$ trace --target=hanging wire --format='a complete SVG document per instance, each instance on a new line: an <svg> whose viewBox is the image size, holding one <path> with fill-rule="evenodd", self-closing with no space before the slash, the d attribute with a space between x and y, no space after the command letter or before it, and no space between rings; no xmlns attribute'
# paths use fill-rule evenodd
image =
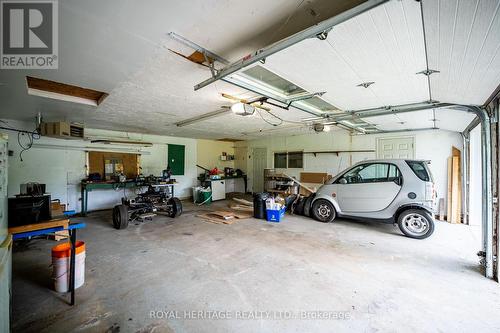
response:
<svg viewBox="0 0 500 333"><path fill-rule="evenodd" d="M24 152L32 148L34 141L40 139L39 129L37 128L31 131L17 129L6 122L8 121L0 120L0 122L7 126L1 126L0 129L2 129L17 132L17 138L18 144L21 148L19 155L20 161L23 162L22 156ZM27 142L23 143L22 137L27 137Z"/></svg>

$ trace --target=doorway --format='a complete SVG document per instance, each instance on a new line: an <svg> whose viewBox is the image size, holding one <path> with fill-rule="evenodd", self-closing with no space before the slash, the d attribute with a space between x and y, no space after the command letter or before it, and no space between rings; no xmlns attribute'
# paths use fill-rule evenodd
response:
<svg viewBox="0 0 500 333"><path fill-rule="evenodd" d="M264 170L267 166L267 148L253 148L253 184L252 191L255 193L263 192L264 188Z"/></svg>

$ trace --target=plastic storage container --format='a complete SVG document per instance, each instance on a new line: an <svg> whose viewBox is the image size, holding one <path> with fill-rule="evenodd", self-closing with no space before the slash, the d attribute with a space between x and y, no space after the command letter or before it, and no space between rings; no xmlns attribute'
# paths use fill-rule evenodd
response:
<svg viewBox="0 0 500 333"><path fill-rule="evenodd" d="M281 208L283 209L277 210L266 210L266 217L267 221L272 222L281 222L281 221L284 216L286 209L286 207Z"/></svg>
<svg viewBox="0 0 500 333"><path fill-rule="evenodd" d="M212 193L210 189L202 189L200 192L200 199L198 200L199 204L210 204L212 200Z"/></svg>

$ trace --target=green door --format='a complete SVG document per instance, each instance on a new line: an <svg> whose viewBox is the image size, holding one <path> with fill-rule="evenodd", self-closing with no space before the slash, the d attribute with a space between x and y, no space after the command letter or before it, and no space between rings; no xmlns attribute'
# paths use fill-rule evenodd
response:
<svg viewBox="0 0 500 333"><path fill-rule="evenodd" d="M168 164L171 169L172 175L184 175L185 165L184 167L185 161L185 145L180 145L168 144Z"/></svg>

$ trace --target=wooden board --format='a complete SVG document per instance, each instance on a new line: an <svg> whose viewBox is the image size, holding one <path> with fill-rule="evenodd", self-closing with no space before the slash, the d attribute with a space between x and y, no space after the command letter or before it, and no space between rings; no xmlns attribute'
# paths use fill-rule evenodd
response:
<svg viewBox="0 0 500 333"><path fill-rule="evenodd" d="M252 217L252 215L247 213L242 213L227 211L212 211L214 212L209 212L201 214L195 215L209 222L221 224L231 224L238 220Z"/></svg>
<svg viewBox="0 0 500 333"><path fill-rule="evenodd" d="M244 199L237 198L233 198L233 200L243 205L250 206L248 207L253 207L253 203Z"/></svg>
<svg viewBox="0 0 500 333"><path fill-rule="evenodd" d="M26 79L28 88L47 92L60 94L89 100L94 101L98 106L108 95L107 93L90 89L58 82L43 79L27 76Z"/></svg>
<svg viewBox="0 0 500 333"><path fill-rule="evenodd" d="M27 232L44 229L52 228L61 226L65 228L67 228L69 223L69 219L59 219L55 220L45 221L38 223L32 224L14 227L8 228L8 232L12 234Z"/></svg>
<svg viewBox="0 0 500 333"><path fill-rule="evenodd" d="M117 159L122 161L124 169L125 176L129 179L135 178L138 174L139 159L139 155L135 154L126 153L122 153L104 152L91 151L89 154L89 173L99 173L104 180L105 172L105 159Z"/></svg>
<svg viewBox="0 0 500 333"><path fill-rule="evenodd" d="M452 207L452 157L448 157L447 162L448 171L447 172L447 186L447 203L446 207L447 209L447 213L446 218L447 222L451 222L452 216L451 217Z"/></svg>
<svg viewBox="0 0 500 333"><path fill-rule="evenodd" d="M448 180L447 203L447 215L446 220L451 223L462 223L461 213L462 203L462 188L461 165L461 161L460 150L452 146L452 156L448 158Z"/></svg>
<svg viewBox="0 0 500 333"><path fill-rule="evenodd" d="M451 223L461 223L461 193L460 188L461 190L460 163L460 156L453 156L452 159L452 210L451 215L452 213Z"/></svg>
<svg viewBox="0 0 500 333"><path fill-rule="evenodd" d="M245 205L233 204L229 204L229 208L233 209L234 210L244 211L249 212L253 212L253 207L252 207Z"/></svg>
<svg viewBox="0 0 500 333"><path fill-rule="evenodd" d="M324 184L325 181L329 179L327 173L323 173L305 172L301 172L300 175L300 182L304 183L323 184Z"/></svg>

